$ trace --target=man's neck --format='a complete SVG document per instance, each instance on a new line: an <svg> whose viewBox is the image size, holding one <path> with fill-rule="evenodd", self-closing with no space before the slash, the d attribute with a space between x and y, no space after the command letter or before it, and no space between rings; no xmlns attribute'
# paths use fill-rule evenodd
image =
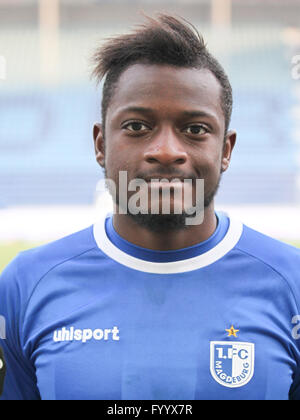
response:
<svg viewBox="0 0 300 420"><path fill-rule="evenodd" d="M212 205L205 209L203 223L199 225L192 225L179 230L173 229L166 232L155 232L137 223L128 215L115 213L113 217L113 224L116 231L121 237L135 245L148 249L164 251L180 249L189 247L195 245L204 241L211 237L215 231L217 226L217 219L214 210L214 206Z"/></svg>

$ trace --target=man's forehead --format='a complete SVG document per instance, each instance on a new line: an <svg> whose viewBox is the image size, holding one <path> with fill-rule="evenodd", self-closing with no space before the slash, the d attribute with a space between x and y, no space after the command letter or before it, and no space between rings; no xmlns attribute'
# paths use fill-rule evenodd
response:
<svg viewBox="0 0 300 420"><path fill-rule="evenodd" d="M154 102L172 101L174 103L181 103L190 107L191 105L211 108L216 112L222 113L221 102L221 87L217 79L208 69L186 68L164 65L134 64L124 71L121 75L118 82L111 102L111 107L122 107L126 104Z"/></svg>

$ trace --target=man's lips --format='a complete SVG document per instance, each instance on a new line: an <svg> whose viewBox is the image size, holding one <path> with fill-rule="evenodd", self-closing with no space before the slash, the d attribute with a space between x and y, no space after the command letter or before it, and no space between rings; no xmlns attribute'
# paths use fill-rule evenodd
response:
<svg viewBox="0 0 300 420"><path fill-rule="evenodd" d="M187 192L191 187L192 189L194 184L193 179L189 178L180 177L158 176L150 176L152 177L148 177L144 178L144 181L146 181L148 188L152 189L153 190L166 190L164 189L171 190L184 190ZM190 180L190 183L184 182L186 180Z"/></svg>
<svg viewBox="0 0 300 420"><path fill-rule="evenodd" d="M146 182L151 185L154 184L159 184L164 185L164 184L168 185L179 184L183 184L184 182L183 180L179 179L174 179L159 179L154 178Z"/></svg>
<svg viewBox="0 0 300 420"><path fill-rule="evenodd" d="M157 175L153 175L150 177L145 177L141 178L143 179L148 183L159 182L164 183L162 182L169 183L182 183L186 180L192 180L195 178L191 178L182 176L167 176Z"/></svg>
<svg viewBox="0 0 300 420"><path fill-rule="evenodd" d="M178 189L182 190L183 189L185 184L179 180L177 181L164 182L162 181L152 181L147 183L150 189L163 189L161 190L170 189Z"/></svg>

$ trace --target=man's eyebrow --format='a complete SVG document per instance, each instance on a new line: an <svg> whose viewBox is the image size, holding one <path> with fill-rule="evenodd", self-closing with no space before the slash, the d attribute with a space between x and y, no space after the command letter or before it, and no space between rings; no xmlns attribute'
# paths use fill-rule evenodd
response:
<svg viewBox="0 0 300 420"><path fill-rule="evenodd" d="M209 118L215 120L217 120L217 116L212 113L201 110L186 110L181 113L182 116L190 118L198 118L196 117ZM139 106L126 106L118 111L118 115L128 112L138 113L145 114L154 114L155 110L151 108L147 107Z"/></svg>
<svg viewBox="0 0 300 420"><path fill-rule="evenodd" d="M191 111L186 110L188 111L183 111L183 115L187 117L193 118L202 117L207 118L211 118L216 119L216 116L213 114L205 111L195 110L189 110Z"/></svg>
<svg viewBox="0 0 300 420"><path fill-rule="evenodd" d="M154 110L150 108L139 106L128 106L123 108L117 113L119 114L127 112L134 112L139 113L150 114L154 112Z"/></svg>

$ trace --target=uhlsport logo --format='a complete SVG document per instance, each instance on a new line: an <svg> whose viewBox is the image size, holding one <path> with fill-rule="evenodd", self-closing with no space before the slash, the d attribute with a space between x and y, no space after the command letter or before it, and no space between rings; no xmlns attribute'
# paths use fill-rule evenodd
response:
<svg viewBox="0 0 300 420"><path fill-rule="evenodd" d="M236 388L244 386L252 379L254 372L255 346L251 343L239 342L229 342L215 341L210 343L210 370L213 377L218 383L225 387L232 388Z"/></svg>
<svg viewBox="0 0 300 420"><path fill-rule="evenodd" d="M69 330L65 327L59 330L55 330L53 334L53 342L66 342L79 341L83 343L86 343L91 340L102 341L100 340L109 341L109 340L116 341L120 341L119 332L119 327L115 326L113 328L97 329L91 330L93 329L77 329L72 326Z"/></svg>

